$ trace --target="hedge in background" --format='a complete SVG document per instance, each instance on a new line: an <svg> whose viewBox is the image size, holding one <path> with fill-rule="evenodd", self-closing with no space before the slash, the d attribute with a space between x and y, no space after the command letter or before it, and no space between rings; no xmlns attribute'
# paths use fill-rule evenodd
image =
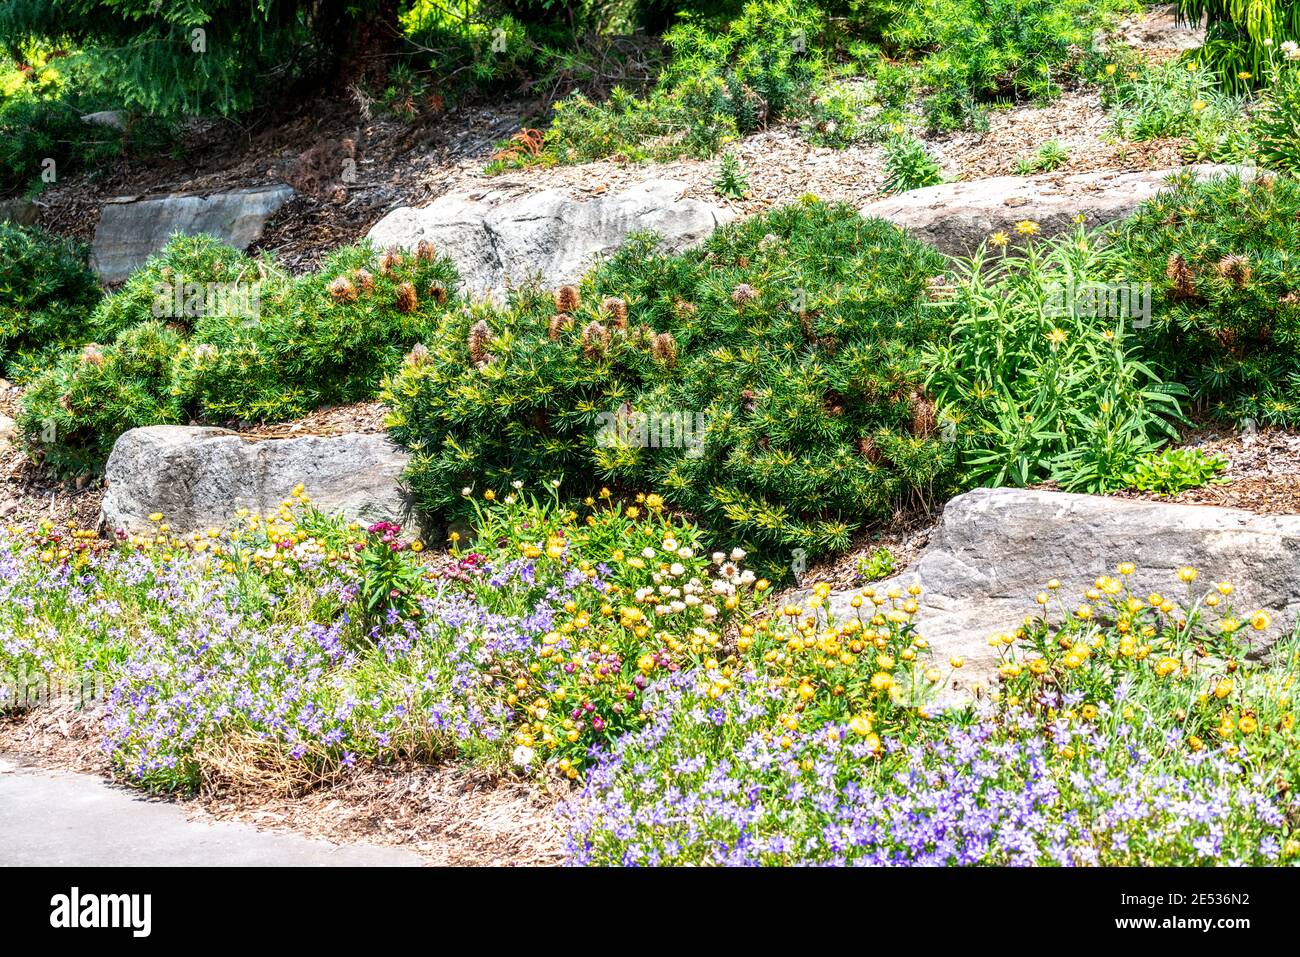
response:
<svg viewBox="0 0 1300 957"><path fill-rule="evenodd" d="M729 542L764 549L769 572L786 567L799 548L809 557L846 547L861 524L945 482L952 455L935 430L933 407L922 386L920 348L943 331L940 315L924 307L929 278L944 269L942 257L887 223L864 220L851 207L807 200L717 231L701 248L673 256L655 253L652 237L637 237L575 287L563 287L554 297L536 292L519 293L507 308L480 306L449 316L386 387L393 435L415 452L407 479L427 507L445 515L461 511L464 489L508 491L513 480L559 479L569 496L597 495L602 483L664 495Z"/></svg>

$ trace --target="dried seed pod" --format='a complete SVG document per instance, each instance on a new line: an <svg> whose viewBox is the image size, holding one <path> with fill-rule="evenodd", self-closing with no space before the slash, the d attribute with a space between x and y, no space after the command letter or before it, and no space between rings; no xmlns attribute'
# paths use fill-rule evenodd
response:
<svg viewBox="0 0 1300 957"><path fill-rule="evenodd" d="M610 344L611 340L610 331L598 321L591 321L584 329L582 335L582 344L584 352L589 358L595 358L603 354Z"/></svg>
<svg viewBox="0 0 1300 957"><path fill-rule="evenodd" d="M441 282L432 282L428 288L428 295L440 306L445 305L448 299L448 293L446 288Z"/></svg>
<svg viewBox="0 0 1300 957"><path fill-rule="evenodd" d="M416 254L417 260L423 262L433 262L436 258L436 250L432 242L426 239L422 239L417 243Z"/></svg>
<svg viewBox="0 0 1300 957"><path fill-rule="evenodd" d="M1195 279L1192 269L1178 253L1170 253L1167 262L1166 275L1173 287L1173 294L1178 298L1186 298L1195 295Z"/></svg>
<svg viewBox="0 0 1300 957"><path fill-rule="evenodd" d="M742 308L750 302L758 297L758 293L753 287L746 283L741 283L734 288L731 295L732 301L737 307Z"/></svg>
<svg viewBox="0 0 1300 957"><path fill-rule="evenodd" d="M352 281L345 277L341 276L333 280L328 287L328 291L335 302L348 303L355 302L357 298L357 290Z"/></svg>
<svg viewBox="0 0 1300 957"><path fill-rule="evenodd" d="M870 463L874 464L878 464L883 457L876 444L873 438L869 436L859 437L857 442L859 454Z"/></svg>
<svg viewBox="0 0 1300 957"><path fill-rule="evenodd" d="M559 341L562 332L573 326L573 319L569 314L561 312L553 315L549 321L548 328L548 337L553 341Z"/></svg>
<svg viewBox="0 0 1300 957"><path fill-rule="evenodd" d="M620 330L626 330L628 318L628 308L626 303L622 298L610 296L605 298L602 304L602 312L612 320L612 324Z"/></svg>
<svg viewBox="0 0 1300 957"><path fill-rule="evenodd" d="M374 289L374 279L372 274L367 270L363 268L357 271L356 276L356 284L359 290L362 294L369 295L373 293Z"/></svg>
<svg viewBox="0 0 1300 957"><path fill-rule="evenodd" d="M674 301L674 312L678 319L688 319L694 317L697 313L697 307L693 304L680 298Z"/></svg>
<svg viewBox="0 0 1300 957"><path fill-rule="evenodd" d="M653 356L670 368L676 365L677 359L677 344L671 333L664 332L655 336L652 346L652 352Z"/></svg>
<svg viewBox="0 0 1300 957"><path fill-rule="evenodd" d="M431 355L427 347L422 344L417 343L408 354L405 360L406 364L415 367L421 367L427 365L431 360Z"/></svg>
<svg viewBox="0 0 1300 957"><path fill-rule="evenodd" d="M488 360L487 346L491 336L490 330L485 320L479 320L470 330L468 338L468 346L471 362L477 367Z"/></svg>
<svg viewBox="0 0 1300 957"><path fill-rule="evenodd" d="M576 286L567 284L560 287L555 295L556 307L556 312L574 313L580 306L580 295Z"/></svg>
<svg viewBox="0 0 1300 957"><path fill-rule="evenodd" d="M419 303L418 296L414 287L410 282L403 282L398 287L396 293L396 306L399 311L405 314L411 313L417 310Z"/></svg>
<svg viewBox="0 0 1300 957"><path fill-rule="evenodd" d="M908 401L911 420L911 429L913 436L924 437L934 434L937 424L936 405L925 393L923 389L916 389L911 394Z"/></svg>
<svg viewBox="0 0 1300 957"><path fill-rule="evenodd" d="M99 344L95 343L90 343L84 347L80 357L81 362L98 367L103 365L105 361Z"/></svg>
<svg viewBox="0 0 1300 957"><path fill-rule="evenodd" d="M396 247L389 247L384 253L380 261L380 271L385 275L390 275L394 270L402 265L403 261L403 257Z"/></svg>
<svg viewBox="0 0 1300 957"><path fill-rule="evenodd" d="M1248 257L1244 255L1228 254L1221 258L1216 266L1218 273L1225 279L1234 284L1237 288L1241 288L1250 281L1252 274L1252 268Z"/></svg>

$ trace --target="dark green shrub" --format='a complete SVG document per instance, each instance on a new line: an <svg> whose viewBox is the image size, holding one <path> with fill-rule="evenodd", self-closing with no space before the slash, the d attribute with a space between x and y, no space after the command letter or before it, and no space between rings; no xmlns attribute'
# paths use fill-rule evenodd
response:
<svg viewBox="0 0 1300 957"><path fill-rule="evenodd" d="M819 12L790 0L753 0L724 30L711 23L685 19L664 36L670 57L654 89L644 99L616 89L606 104L596 104L579 94L556 105L553 123L547 134L547 152L561 163L582 162L618 154L632 160L711 155L728 141L794 112L809 96L814 83L824 74L821 60L813 45L822 24Z"/></svg>
<svg viewBox="0 0 1300 957"><path fill-rule="evenodd" d="M171 391L172 364L181 344L181 334L160 322L147 321L124 332L109 346L92 345L65 353L52 368L34 380L24 395L18 426L34 456L62 475L80 475L100 468L118 435L132 427L183 422L183 404Z"/></svg>
<svg viewBox="0 0 1300 957"><path fill-rule="evenodd" d="M968 124L976 117L980 103L995 99L1043 99L1057 96L1081 55L1092 45L1093 34L1116 11L1137 9L1136 4L1120 0L921 0L915 3L890 5L892 15L882 30L886 44L900 51L911 51L917 60L920 84L927 89L924 113L932 128L947 129Z"/></svg>
<svg viewBox="0 0 1300 957"><path fill-rule="evenodd" d="M29 444L60 472L82 472L100 467L120 432L135 426L190 420L218 424L239 421L278 421L296 417L325 404L339 404L373 398L383 377L396 369L402 357L457 301L455 268L426 244L414 252L377 252L365 244L337 251L317 273L294 279L266 259L256 260L207 237L177 237L96 311L90 322L107 344L64 355L53 369L38 378L25 396L22 427Z"/></svg>
<svg viewBox="0 0 1300 957"><path fill-rule="evenodd" d="M1196 182L1188 174L1175 178L1168 189L1143 206L1120 232L1124 274L1132 281L1153 283L1153 326L1143 334L1147 352L1170 377L1186 383L1195 398L1221 416L1287 425L1300 421L1300 255L1300 184L1290 177L1261 174L1251 182L1236 175Z"/></svg>
<svg viewBox="0 0 1300 957"><path fill-rule="evenodd" d="M534 291L518 295L507 309L477 308L450 316L386 387L393 435L415 452L407 479L426 507L450 517L463 508L463 488L507 490L513 480L559 479L567 496L593 494L602 483L659 494L698 517L723 540L764 549L769 569L783 567L800 547L810 556L847 546L855 528L943 482L952 455L935 433L932 405L921 387L920 348L940 333L943 318L922 306L929 277L942 269L942 257L889 224L861 219L851 207L810 200L719 230L700 248L674 257L654 252L652 238L635 239L583 281L552 296Z"/></svg>
<svg viewBox="0 0 1300 957"><path fill-rule="evenodd" d="M84 250L39 228L0 223L0 368L9 378L24 379L58 351L86 342L90 338L88 318L101 294L97 279L86 264Z"/></svg>
<svg viewBox="0 0 1300 957"><path fill-rule="evenodd" d="M0 68L0 192L37 191L44 185L46 176L62 177L75 170L91 169L129 152L166 149L175 142L172 125L157 119L129 115L124 130L81 121L82 115L121 106L90 75L90 58L81 55L68 58L51 56L44 66L27 65L27 70L12 72Z"/></svg>

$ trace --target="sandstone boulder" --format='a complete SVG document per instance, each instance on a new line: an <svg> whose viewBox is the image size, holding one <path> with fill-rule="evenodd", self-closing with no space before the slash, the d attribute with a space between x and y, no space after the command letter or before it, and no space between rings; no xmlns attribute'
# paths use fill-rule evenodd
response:
<svg viewBox="0 0 1300 957"><path fill-rule="evenodd" d="M943 693L945 701L963 700L976 683L989 687L995 679L998 653L986 643L991 634L1019 627L1025 616L1039 612L1033 598L1052 577L1061 580L1060 594L1074 606L1100 575L1113 575L1122 560L1137 564L1131 583L1136 594L1186 595L1186 587L1176 579L1179 567L1194 566L1200 575L1192 587L1202 592L1223 579L1235 584L1230 607L1241 617L1262 609L1272 615L1273 625L1258 638L1260 652L1293 627L1300 616L1300 515L1259 515L1241 510L1021 489L978 489L952 498L920 558L890 583L922 586L916 627L931 643L936 665L945 667L950 655L962 655L966 663ZM836 618L855 614L849 603L856 591L833 592L828 605Z"/></svg>
<svg viewBox="0 0 1300 957"><path fill-rule="evenodd" d="M91 264L104 283L113 284L122 281L164 247L173 234L195 235L205 232L234 247L244 249L260 237L267 222L295 193L285 184L246 188L206 196L176 195L145 199L123 198L104 205L92 244Z"/></svg>
<svg viewBox="0 0 1300 957"><path fill-rule="evenodd" d="M369 231L369 237L379 248L393 246L412 248L424 238L456 262L465 291L477 295L500 295L507 286L536 278L547 286L578 280L598 256L616 250L630 233L649 230L660 235L664 249L676 251L699 242L732 216L728 211L696 199L683 198L685 184L669 180L649 180L613 194L578 200L559 187L513 199L497 194L450 193L421 208L402 207L387 214Z"/></svg>
<svg viewBox="0 0 1300 957"><path fill-rule="evenodd" d="M300 482L319 509L369 523L387 519L412 525L412 507L399 482L408 455L383 434L349 434L278 439L255 439L218 428L169 426L130 429L117 439L105 469L108 488L101 509L101 528L133 533L150 529L149 514L161 511L172 528L181 533L227 524L239 507L271 513Z"/></svg>
<svg viewBox="0 0 1300 957"><path fill-rule="evenodd" d="M1030 176L1005 176L931 186L876 200L860 208L863 216L884 219L906 229L947 255L969 256L996 231L1005 231L1015 243L1018 239L1014 225L1029 219L1040 226L1039 236L1051 236L1074 229L1076 215L1083 215L1089 229L1124 219L1163 188L1168 177L1180 170L1167 169L1130 173L1111 171L1068 174L1049 173ZM1234 167L1211 164L1185 167L1201 178L1231 173Z"/></svg>

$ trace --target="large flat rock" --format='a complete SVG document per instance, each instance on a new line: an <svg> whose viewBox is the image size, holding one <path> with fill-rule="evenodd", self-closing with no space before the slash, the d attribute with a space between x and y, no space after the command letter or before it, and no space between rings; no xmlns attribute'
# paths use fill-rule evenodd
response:
<svg viewBox="0 0 1300 957"><path fill-rule="evenodd" d="M410 525L413 511L399 479L409 456L383 434L349 434L278 439L255 439L215 427L153 426L129 430L117 439L105 469L108 488L101 508L101 527L133 533L150 530L149 514L159 511L178 534L227 524L240 507L272 513L300 482L319 509L368 523L389 519Z"/></svg>
<svg viewBox="0 0 1300 957"><path fill-rule="evenodd" d="M1082 214L1089 229L1126 218L1163 188L1167 179L1179 168L1129 173L1110 171L1069 174L1048 173L1031 176L1002 176L921 188L870 202L859 210L863 216L884 219L908 230L943 253L958 256L969 256L996 231L1006 232L1014 244L1024 241L1016 233L1015 224L1029 219L1040 226L1039 236L1052 236L1075 229L1075 217ZM1235 172L1235 167L1211 164L1183 167L1203 178Z"/></svg>
<svg viewBox="0 0 1300 957"><path fill-rule="evenodd" d="M390 212L371 229L368 236L377 246L413 248L423 238L456 262L465 291L477 295L499 295L510 285L537 279L549 286L578 280L600 255L615 251L631 233L650 230L662 237L664 248L674 252L699 242L732 216L727 210L683 196L687 185L672 180L650 180L611 194L588 199L575 199L565 189L555 188L512 199L496 192L448 194L421 208L403 207Z"/></svg>
<svg viewBox="0 0 1300 957"><path fill-rule="evenodd" d="M916 582L922 589L916 627L932 644L936 665L944 666L951 655L963 655L967 664L955 674L956 684L945 689L945 700L962 700L975 684L993 685L998 655L986 642L992 634L1017 628L1026 616L1039 613L1033 598L1052 577L1061 580L1060 594L1074 607L1100 575L1114 575L1118 562L1131 561L1138 567L1130 582L1136 594L1160 593L1175 599L1185 595L1187 587L1177 580L1177 569L1188 565L1200 573L1193 587L1201 593L1223 579L1235 585L1230 607L1241 617L1263 609L1271 615L1274 624L1258 638L1261 652L1294 626L1300 613L1300 515L1259 515L1242 510L1022 489L979 489L959 495L946 505L940 524L917 561L893 581L905 586ZM855 614L849 603L856 591L832 592L829 610L837 617Z"/></svg>
<svg viewBox="0 0 1300 957"><path fill-rule="evenodd" d="M244 249L261 237L265 224L295 194L289 186L280 184L245 188L206 196L176 195L142 199L127 198L111 201L103 207L92 245L91 264L104 283L113 284L121 282L163 248L174 234L192 235L209 234L238 249Z"/></svg>

